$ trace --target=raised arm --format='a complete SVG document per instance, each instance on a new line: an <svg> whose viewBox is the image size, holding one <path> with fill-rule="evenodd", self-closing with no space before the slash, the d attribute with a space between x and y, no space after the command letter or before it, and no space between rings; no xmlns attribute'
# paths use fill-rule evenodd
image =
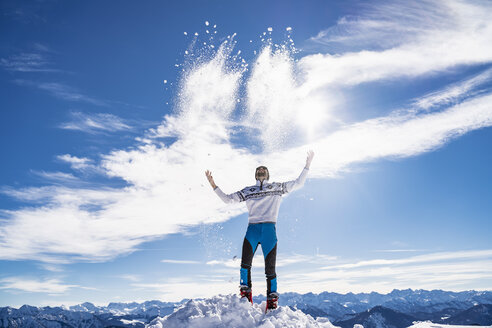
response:
<svg viewBox="0 0 492 328"><path fill-rule="evenodd" d="M236 192L232 194L226 194L216 185L212 176L212 174L208 169L205 173L208 180L215 192L225 203L231 203L240 202L244 200L244 199L240 193L241 192Z"/></svg>
<svg viewBox="0 0 492 328"><path fill-rule="evenodd" d="M315 153L311 150L309 150L307 154L306 164L301 173L299 177L295 180L290 181L286 182L283 183L283 189L285 193L291 192L303 186L307 177L308 172L313 158Z"/></svg>

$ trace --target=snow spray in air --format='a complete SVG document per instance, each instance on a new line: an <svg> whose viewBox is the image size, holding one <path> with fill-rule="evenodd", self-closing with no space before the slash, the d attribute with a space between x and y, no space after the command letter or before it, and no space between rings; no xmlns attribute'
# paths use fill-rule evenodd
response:
<svg viewBox="0 0 492 328"><path fill-rule="evenodd" d="M238 49L238 36L234 34L224 37L218 36L216 25L206 22L204 31L185 34L191 38L189 47L185 50L183 64L178 65L181 75L176 93L175 115L167 116L165 122L156 133L165 136L176 136L185 149L188 142L193 142L195 147L189 147L197 150L196 143L203 143L202 149L221 147L248 148L242 164L255 167L255 159L250 156L251 152L266 155L287 149L293 146L307 143L309 121L318 124L322 121L318 115L314 117L310 114L314 107L312 99L303 93L299 83L302 79L296 70L296 61L294 57L298 52L290 35L291 29L287 27L281 43L277 44L272 41L273 30L269 28L259 36L259 46L255 49L251 48L255 43L251 40L249 49L244 51ZM218 226L201 229L203 245L208 256L212 258L231 258L238 253L223 237ZM238 167L232 167L230 173L226 167L221 173L225 176L237 175ZM217 245L226 243L227 254L218 249ZM213 218L204 224L214 224L223 220ZM231 208L239 214L243 213L244 209ZM221 158L214 158L210 165L222 160ZM251 183L250 178L244 184Z"/></svg>
<svg viewBox="0 0 492 328"><path fill-rule="evenodd" d="M291 37L292 28L288 27L282 37L283 41L277 44L272 41L273 28L269 28L260 34L257 42L250 41L248 51L237 50L239 36L233 34L224 38L217 35L217 26L207 22L204 31L185 34L193 39L184 54L184 63L178 66L182 69L175 110L188 124L182 131L196 131L216 140L231 140L241 146L242 139L247 138L249 148L256 145L258 152L271 153L304 143L311 137L315 125L321 125L323 120L320 115L312 115L318 109L313 95L306 95L300 86L302 75L297 72L295 56L298 51ZM260 43L256 49L252 49L255 43Z"/></svg>

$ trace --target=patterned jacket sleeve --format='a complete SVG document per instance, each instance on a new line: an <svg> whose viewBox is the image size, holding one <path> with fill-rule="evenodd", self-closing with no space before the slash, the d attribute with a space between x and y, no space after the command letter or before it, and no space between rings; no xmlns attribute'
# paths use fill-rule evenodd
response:
<svg viewBox="0 0 492 328"><path fill-rule="evenodd" d="M230 194L226 194L217 186L214 190L217 195L226 203L233 203L240 202L245 200L243 195L242 195L240 191Z"/></svg>
<svg viewBox="0 0 492 328"><path fill-rule="evenodd" d="M309 169L305 168L304 168L299 177L295 180L289 181L282 183L283 194L284 193L286 193L291 192L300 188L304 185Z"/></svg>

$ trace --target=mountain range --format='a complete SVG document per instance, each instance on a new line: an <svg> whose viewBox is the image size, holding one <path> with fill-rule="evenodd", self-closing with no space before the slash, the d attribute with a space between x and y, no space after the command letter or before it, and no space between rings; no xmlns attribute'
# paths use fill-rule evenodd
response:
<svg viewBox="0 0 492 328"><path fill-rule="evenodd" d="M342 328L351 328L358 323L366 328L403 328L411 326L415 321L428 321L438 324L492 326L492 291L475 291L453 292L438 290L395 290L387 294L372 293L344 294L325 292L318 294L309 293L305 294L291 293L283 293L279 300L280 308L289 309L277 313L307 320L302 315L312 318L315 326L324 320ZM198 301L213 307L214 311L232 313L227 307L228 303L237 304L238 296L230 295L210 299L173 302L149 301L141 303L110 303L106 306L97 306L88 302L68 307L37 307L25 305L18 309L10 307L0 308L0 327L78 327L82 328L115 327L144 327L164 318L174 318L185 309L201 312ZM261 295L253 298L256 305L264 302L265 297ZM210 300L214 300L220 304L215 304Z"/></svg>

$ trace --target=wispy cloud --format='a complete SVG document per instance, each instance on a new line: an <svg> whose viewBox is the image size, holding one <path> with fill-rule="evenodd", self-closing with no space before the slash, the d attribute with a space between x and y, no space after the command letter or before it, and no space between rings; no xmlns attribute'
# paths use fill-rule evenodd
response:
<svg viewBox="0 0 492 328"><path fill-rule="evenodd" d="M43 269L47 271L54 272L62 272L66 270L60 265L51 264L45 263L40 263L39 266Z"/></svg>
<svg viewBox="0 0 492 328"><path fill-rule="evenodd" d="M40 177L48 182L54 183L67 184L71 184L77 182L82 182L77 177L70 173L60 172L56 172L36 171L32 171L32 173Z"/></svg>
<svg viewBox="0 0 492 328"><path fill-rule="evenodd" d="M17 55L13 55L7 58L0 58L0 66L9 71L20 72L60 72L59 70L54 68L50 67L50 63L47 59L45 55L41 53L22 53Z"/></svg>
<svg viewBox="0 0 492 328"><path fill-rule="evenodd" d="M317 152L309 176L325 179L347 171L358 163L413 156L436 149L465 133L492 125L492 96L487 73L474 77L451 93L449 87L425 96L425 103L413 98L408 109L395 108L390 114L324 130L325 124L337 120L331 111L333 103L332 92L322 89L331 84L342 94L348 85L402 76L419 77L445 70L455 65L468 65L492 61L489 39L491 35L490 6L447 2L444 6L460 6L455 14L458 24L449 31L451 37L441 44L444 32L437 27L422 37L388 50L348 53L337 56L321 55L304 57L298 62L293 61L286 50L275 51L267 46L256 60L254 71L246 78L243 67L231 64L230 47L221 46L214 57L189 66L183 76L176 114L166 116L162 124L144 134L145 144L138 144L129 149L117 149L101 156L102 161L95 165L108 176L127 181L127 187L119 189L109 188L95 190L65 186L50 186L39 188L3 189L4 193L25 201L35 202L37 206L1 212L0 239L0 257L6 259L34 259L44 261L104 261L136 250L140 244L172 233L183 232L196 225L225 221L246 211L244 204L224 205L210 189L203 172L207 168L219 173L215 179L223 190L231 192L251 183L251 175L237 172L250 172L267 158L273 179L280 181L295 178L304 165L305 153L309 146ZM86 115L78 113L66 127L91 132L128 130L129 126L121 119L107 114ZM235 134L253 131L247 136L259 136L265 147L247 147L242 143L235 143ZM247 88L244 112L236 113L241 85ZM66 156L60 159L75 165L89 164L83 159ZM312 140L306 137L315 125L319 129L317 137ZM299 133L294 143L284 143L292 131ZM468 36L457 51L455 41L460 39L462 33ZM170 137L168 143L156 140L155 136ZM419 106L430 108L437 107L439 111L414 109ZM286 138L270 138L274 133ZM234 118L242 114L239 122Z"/></svg>
<svg viewBox="0 0 492 328"><path fill-rule="evenodd" d="M319 293L326 291L330 291L342 293L353 292L370 292L374 291L386 293L396 288L403 289L409 288L418 289L442 289L460 291L472 288L479 290L488 289L490 285L486 281L492 279L492 259L491 250L475 250L440 253L426 253L417 262L413 256L407 257L400 255L395 259L393 253L391 257L367 261L373 264L360 266L357 260L327 256L320 257L297 254L297 262L278 266L277 273L282 282L281 286L282 292L292 291L304 293L310 292ZM184 291L189 298L206 297L221 293L237 293L237 273L239 269L239 261L213 261L213 271L201 273L184 277L167 277L165 281L137 283L131 285L136 288L149 291L167 300L181 300ZM254 259L252 273L256 291L260 292L266 288L263 266L263 258L257 255ZM326 262L334 262L334 266L326 267ZM207 285L207 290L203 290L202 285Z"/></svg>
<svg viewBox="0 0 492 328"><path fill-rule="evenodd" d="M221 124L227 121L227 111L222 117L212 110L204 111L199 107L191 107L174 121L181 125L175 131L178 135L178 141L168 146L153 144L142 145L132 150L117 150L103 157L102 166L109 176L119 177L128 182L130 187L120 190L90 190L63 188L36 188L19 191L10 190L10 194L29 200L44 198L46 206L9 211L5 214L9 219L0 229L2 252L4 258L39 258L40 253L61 254L77 254L73 259L105 259L132 251L141 243L171 233L182 231L191 225L223 221L246 211L243 206L225 206L209 191L202 170L207 167L222 172L217 181L225 191L251 183L246 175L237 175L237 171L252 172L264 155L255 155L244 149L236 148L228 142L227 126ZM317 162L312 166L311 176L322 178L333 175L354 163L389 157L413 156L431 150L468 131L492 124L491 95L483 95L448 108L437 113L398 115L369 120L346 127L310 145L317 150ZM276 179L287 179L297 175L303 164L305 146L269 155L271 166ZM218 92L211 96L233 98L229 93ZM96 211L83 210L88 205L98 205L100 209ZM20 233L27 237L20 240L14 237ZM220 113L224 113L224 108L220 108Z"/></svg>
<svg viewBox="0 0 492 328"><path fill-rule="evenodd" d="M95 165L94 165L92 160L88 158L82 157L73 156L69 154L62 154L64 155L59 155L55 158L63 162L69 163L72 169L77 170L84 170L91 169L95 168Z"/></svg>
<svg viewBox="0 0 492 328"><path fill-rule="evenodd" d="M46 18L41 15L41 8L46 7L50 3L42 2L23 3L16 1L4 1L2 4L2 8L0 8L2 16L6 18L11 18L21 22L27 24L38 21L47 22Z"/></svg>
<svg viewBox="0 0 492 328"><path fill-rule="evenodd" d="M106 132L115 132L133 129L119 117L115 115L107 113L103 113L87 114L79 112L72 112L72 120L61 124L59 128L70 130L76 130L92 134ZM69 159L65 156L61 160L71 161L72 165L77 160L74 158ZM83 165L79 160L78 166ZM86 168L88 162L85 162Z"/></svg>
<svg viewBox="0 0 492 328"><path fill-rule="evenodd" d="M487 89L482 86L492 80L492 69L488 69L477 75L446 87L444 90L437 91L415 100L414 105L419 108L427 110L440 106L456 103L460 101L464 97L470 98L482 93Z"/></svg>
<svg viewBox="0 0 492 328"><path fill-rule="evenodd" d="M39 280L27 278L17 277L10 277L6 278L0 279L0 289L13 290L21 291L26 292L45 293L52 294L62 294L66 292L70 289L79 286L73 285L63 284L60 280L56 279L51 279Z"/></svg>
<svg viewBox="0 0 492 328"><path fill-rule="evenodd" d="M301 264L310 264L315 263L319 265L328 263L332 263L338 258L334 256L321 255L309 256L311 255L294 254L290 254L288 255L279 255L276 262L276 267L282 267ZM206 265L213 266L220 266L228 268L239 268L241 259L237 258L232 259L222 260L217 259L211 260L206 262ZM264 267L264 260L262 256L255 256L253 260L253 266L258 267Z"/></svg>
<svg viewBox="0 0 492 328"><path fill-rule="evenodd" d="M411 252L422 252L426 250L418 249L387 249L385 250L374 250L373 252L393 253Z"/></svg>
<svg viewBox="0 0 492 328"><path fill-rule="evenodd" d="M94 98L83 93L74 88L67 85L63 83L57 82L38 82L27 80L21 79L17 79L13 81L19 85L27 86L36 88L41 90L57 98L68 101L75 102L83 102L99 106L105 107L109 106L108 102L104 100Z"/></svg>
<svg viewBox="0 0 492 328"><path fill-rule="evenodd" d="M483 2L445 1L426 1L418 3L397 1L383 3L378 2L371 5L368 13L363 13L355 20L350 20L351 31L361 30L365 33L348 32L345 36L344 42L359 42L358 37L370 36L368 43L372 42L371 32L366 34L366 30L373 31L372 26L384 26L373 35L378 40L403 40L402 44L392 45L379 51L363 49L359 51L342 53L338 55L322 54L307 56L300 60L299 66L305 73L305 82L303 86L306 92L333 85L354 85L372 81L393 79L405 77L409 78L442 72L459 66L488 63L492 60L492 44L487 41L492 31L492 24L488 18L492 12L492 4ZM325 36L330 43L333 38L329 34L316 37L317 42L321 42ZM401 28L410 30L408 36L403 38L400 32ZM390 36L383 37L382 31L393 31ZM386 29L388 23L395 28Z"/></svg>
<svg viewBox="0 0 492 328"><path fill-rule="evenodd" d="M209 297L215 294L229 294L232 292L236 292L237 288L237 282L228 281L223 279L216 279L212 278L201 280L198 283L195 279L183 278L169 278L166 282L144 283L136 283L131 285L139 290L144 290L152 292L159 298L168 301L181 301L184 294L188 297L198 298ZM203 288L204 284L206 284L207 288Z"/></svg>
<svg viewBox="0 0 492 328"><path fill-rule="evenodd" d="M200 261L186 260L176 260L168 259L164 259L160 261L163 263L178 264L201 264L201 262Z"/></svg>
<svg viewBox="0 0 492 328"><path fill-rule="evenodd" d="M492 277L492 255L491 250L476 250L439 253L430 253L416 257L403 257L387 259L377 259L366 261L358 261L325 267L318 267L308 272L296 271L291 269L287 272L278 273L283 276L284 288L288 290L305 292L330 290L338 292L368 292L373 291L388 292L395 288L403 289L410 288L460 290L473 288L478 290L490 288L488 282Z"/></svg>
<svg viewBox="0 0 492 328"><path fill-rule="evenodd" d="M393 265L398 265L414 263L433 262L443 261L450 260L461 260L483 258L492 258L492 250L481 250L479 251L448 252L434 253L423 255L400 259L377 259L366 261L362 261L354 263L336 265L324 267L324 269L349 268L365 267L370 266Z"/></svg>
<svg viewBox="0 0 492 328"><path fill-rule="evenodd" d="M142 280L142 277L140 275L128 274L123 274L116 277L120 278L134 282L138 282Z"/></svg>
<svg viewBox="0 0 492 328"><path fill-rule="evenodd" d="M321 31L315 36L310 38L306 44L309 48L316 45L325 46L327 51L338 49L353 51L370 48L389 48L413 41L419 36L433 33L433 31L452 28L452 13L442 8L446 6L445 1L432 1L424 0L417 3L400 1L381 1L356 6L359 14L341 17L336 25Z"/></svg>

